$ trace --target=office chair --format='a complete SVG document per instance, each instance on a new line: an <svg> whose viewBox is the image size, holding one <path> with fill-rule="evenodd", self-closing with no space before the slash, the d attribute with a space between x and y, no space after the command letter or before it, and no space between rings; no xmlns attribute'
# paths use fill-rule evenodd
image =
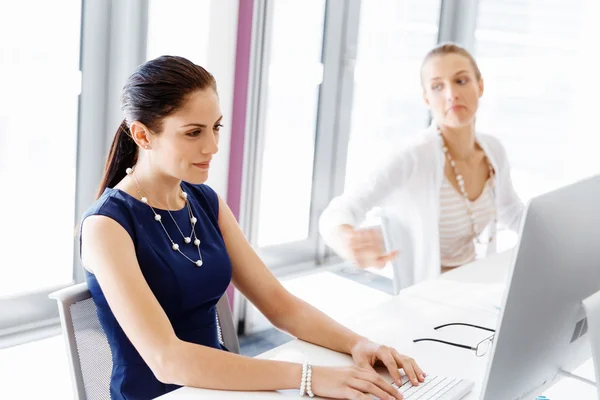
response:
<svg viewBox="0 0 600 400"><path fill-rule="evenodd" d="M62 289L50 294L49 298L57 300L63 335L65 337L71 378L74 386L74 399L79 400L104 400L110 398L110 381L112 370L112 356L109 345L96 313L96 307L85 282ZM230 351L239 354L239 344L227 296L225 293L217 304L217 312L224 344Z"/></svg>

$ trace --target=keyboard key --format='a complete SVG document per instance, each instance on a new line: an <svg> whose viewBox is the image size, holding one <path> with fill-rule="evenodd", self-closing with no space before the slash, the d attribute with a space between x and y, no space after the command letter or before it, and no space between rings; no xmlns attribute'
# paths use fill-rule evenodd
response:
<svg viewBox="0 0 600 400"><path fill-rule="evenodd" d="M399 386L392 382L392 386L399 390L404 396L404 400L458 400L472 389L473 383L469 381L457 378L434 376L427 376L424 381L417 386L412 385L406 376L402 376L402 385Z"/></svg>

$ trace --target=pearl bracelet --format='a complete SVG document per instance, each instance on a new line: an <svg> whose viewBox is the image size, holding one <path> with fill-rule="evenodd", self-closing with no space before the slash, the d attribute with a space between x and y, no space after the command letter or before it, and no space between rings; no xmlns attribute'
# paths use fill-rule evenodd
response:
<svg viewBox="0 0 600 400"><path fill-rule="evenodd" d="M301 384L299 394L300 397L303 397L305 395L306 391L306 380L308 367L308 363L306 362L304 362L302 368L302 373Z"/></svg>
<svg viewBox="0 0 600 400"><path fill-rule="evenodd" d="M308 366L306 386L306 392L310 398L313 398L314 397L314 393L312 391L312 367L309 363Z"/></svg>
<svg viewBox="0 0 600 400"><path fill-rule="evenodd" d="M315 395L312 391L312 366L308 363L304 361L302 369L302 377L299 395L302 398L305 394L312 398Z"/></svg>

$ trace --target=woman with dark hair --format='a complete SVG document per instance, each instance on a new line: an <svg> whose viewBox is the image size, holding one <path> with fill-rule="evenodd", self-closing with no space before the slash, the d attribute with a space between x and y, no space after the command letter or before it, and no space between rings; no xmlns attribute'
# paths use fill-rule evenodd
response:
<svg viewBox="0 0 600 400"><path fill-rule="evenodd" d="M212 158L217 151L222 118L214 77L204 69L180 57L165 56L146 62L129 78L122 92L122 108L125 118L115 135L97 200L84 214L81 229L81 254L89 289L97 307L99 319L108 339L113 357L111 399L148 399L157 397L182 385L225 390L272 390L300 388L302 394L339 398L403 398L395 388L372 369L377 361L385 365L396 382L400 382L399 368L403 369L416 386L425 376L414 360L398 353L395 349L374 343L343 327L315 308L290 294L270 272L249 245L226 203L205 184ZM231 281L278 328L308 342L352 355L356 367L324 367L250 358L231 353L220 343L215 307Z"/></svg>

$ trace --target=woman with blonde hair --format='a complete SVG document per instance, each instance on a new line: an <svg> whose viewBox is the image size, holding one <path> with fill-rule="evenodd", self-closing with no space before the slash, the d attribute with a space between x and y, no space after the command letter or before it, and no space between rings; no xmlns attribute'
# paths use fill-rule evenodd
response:
<svg viewBox="0 0 600 400"><path fill-rule="evenodd" d="M524 207L513 187L507 155L499 140L492 136L476 132L475 121L479 100L484 92L483 78L475 60L468 51L456 44L446 43L433 48L425 57L421 69L421 79L424 99L434 122L410 145L396 148L369 177L367 181L333 199L320 218L320 232L327 244L345 258L351 260L360 267L383 266L397 256L408 259L413 268L403 286L434 277L445 271L475 260L477 243L487 244L487 254L494 252L498 221L516 232ZM404 233L399 243L395 239L394 248L385 249L380 231L373 229L360 229L359 225L364 221L366 213L375 207L383 207Z"/></svg>

